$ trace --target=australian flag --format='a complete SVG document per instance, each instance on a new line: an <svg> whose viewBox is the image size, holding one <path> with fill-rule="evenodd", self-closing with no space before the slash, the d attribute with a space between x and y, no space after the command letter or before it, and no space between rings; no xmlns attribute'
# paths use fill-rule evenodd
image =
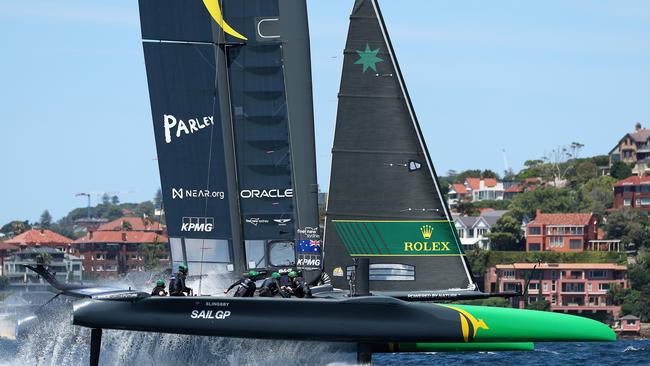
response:
<svg viewBox="0 0 650 366"><path fill-rule="evenodd" d="M298 253L305 254L320 254L321 252L321 242L317 240L299 240L298 243L297 247Z"/></svg>

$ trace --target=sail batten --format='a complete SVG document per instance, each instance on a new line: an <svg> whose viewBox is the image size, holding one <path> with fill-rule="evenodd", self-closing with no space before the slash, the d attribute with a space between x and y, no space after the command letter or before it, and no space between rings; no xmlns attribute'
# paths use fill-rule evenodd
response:
<svg viewBox="0 0 650 366"><path fill-rule="evenodd" d="M466 265L464 255L448 211L437 184L437 178L377 4L375 0L357 0L353 8L345 51L332 159L332 167L326 224L325 270L332 275L333 285L344 289L353 269L351 260L355 257L370 257L371 289L377 291L442 291L452 289L473 289L475 285ZM386 273L386 267L405 266L409 269L408 276L401 272Z"/></svg>

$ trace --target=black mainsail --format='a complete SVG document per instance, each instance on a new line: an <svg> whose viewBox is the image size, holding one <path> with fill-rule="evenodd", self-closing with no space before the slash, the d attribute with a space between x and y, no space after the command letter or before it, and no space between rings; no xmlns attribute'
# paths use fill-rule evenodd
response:
<svg viewBox="0 0 650 366"><path fill-rule="evenodd" d="M320 245L318 237L308 237L309 228L318 226L317 197L311 82L306 4L304 0L140 0L141 27L166 218L174 265L184 262L189 264L190 274L241 272L248 269L299 264L303 268L320 267L320 250L306 254L299 251L304 241L315 240Z"/></svg>
<svg viewBox="0 0 650 366"><path fill-rule="evenodd" d="M332 278L332 284L338 288L346 288L354 268L353 258L370 257L370 289L377 291L402 292L464 290L470 291L476 289L448 210L440 193L436 175L376 0L357 0L352 11L344 58L334 142L325 235L325 248L324 269Z"/></svg>

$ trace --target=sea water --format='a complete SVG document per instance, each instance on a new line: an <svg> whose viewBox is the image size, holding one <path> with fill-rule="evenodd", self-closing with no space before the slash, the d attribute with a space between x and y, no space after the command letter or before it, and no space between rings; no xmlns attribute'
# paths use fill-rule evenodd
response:
<svg viewBox="0 0 650 366"><path fill-rule="evenodd" d="M263 341L152 334L129 332L105 331L101 365L154 365L158 366L201 365L353 365L356 355L349 345L309 342ZM553 343L537 344L534 352L493 352L378 354L373 355L373 365L500 365L606 365L650 365L650 340L621 340L611 343ZM88 365L89 332L84 330L59 338L52 337L24 342L0 340L0 366L19 365Z"/></svg>
<svg viewBox="0 0 650 366"><path fill-rule="evenodd" d="M352 345L338 343L278 341L208 337L105 330L102 341L102 352L100 361L101 365L153 365L158 366L199 365L283 365L354 365L357 355ZM497 365L501 366L528 365L650 365L650 340L638 339L604 343L538 343L533 352L491 352L392 354L374 354L373 365ZM31 331L25 339L15 340L0 339L0 365L73 366L88 364L90 329L70 325L70 307L60 306L55 308L46 319L41 319L37 327ZM202 283L202 293L220 293L227 284ZM145 290L145 286L137 286L131 283L122 285ZM187 284L198 290L198 283ZM256 329L250 329L252 337Z"/></svg>

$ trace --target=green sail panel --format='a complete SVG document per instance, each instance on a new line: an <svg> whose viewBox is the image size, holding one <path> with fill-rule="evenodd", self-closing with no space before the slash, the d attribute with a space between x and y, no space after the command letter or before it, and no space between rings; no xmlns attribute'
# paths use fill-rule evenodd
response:
<svg viewBox="0 0 650 366"><path fill-rule="evenodd" d="M351 257L365 256L458 256L463 254L458 245L455 244L455 238L448 221L441 220L425 221L380 221L358 220L332 220L337 234L344 244Z"/></svg>

